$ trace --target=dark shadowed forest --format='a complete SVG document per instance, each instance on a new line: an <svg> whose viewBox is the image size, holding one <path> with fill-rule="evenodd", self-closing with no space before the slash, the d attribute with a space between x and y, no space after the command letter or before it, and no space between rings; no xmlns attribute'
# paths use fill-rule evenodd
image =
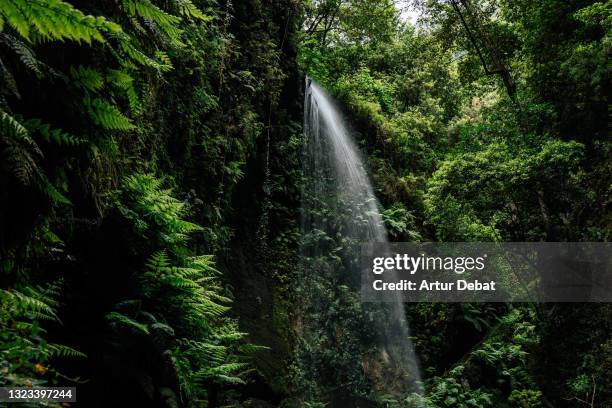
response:
<svg viewBox="0 0 612 408"><path fill-rule="evenodd" d="M304 231L305 212L330 224L342 217L361 222L352 212L324 212L304 193L317 180L305 172L305 92L312 80L334 98L362 155L377 201L374 210L392 242L609 242L612 229L612 148L609 130L610 57L612 52L612 1L571 0L0 0L0 387L63 386L77 388L77 403L31 402L22 406L145 407L240 407L521 408L612 407L612 303L407 303L402 306L421 374L407 391L403 374L385 375L385 364L370 357L377 351L372 332L376 314L365 309L340 259L356 245L341 229ZM308 256L309 267L304 269L304 250L315 241L329 247L328 255Z"/></svg>

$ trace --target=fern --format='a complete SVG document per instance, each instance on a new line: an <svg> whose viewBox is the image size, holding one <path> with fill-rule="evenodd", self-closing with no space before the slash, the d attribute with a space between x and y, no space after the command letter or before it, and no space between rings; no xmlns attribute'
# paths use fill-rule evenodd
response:
<svg viewBox="0 0 612 408"><path fill-rule="evenodd" d="M0 19L4 20L23 37L31 41L39 41L44 40L48 41L57 40L61 41L68 40L90 44L94 41L105 42L103 33L113 33L122 31L120 26L101 17L86 15L68 3L58 0L5 0L0 3Z"/></svg>
<svg viewBox="0 0 612 408"><path fill-rule="evenodd" d="M85 140L63 131L60 129L54 129L48 124L44 123L38 119L31 119L24 121L23 125L27 128L30 133L37 133L48 143L53 143L59 146L69 146L73 147L85 143Z"/></svg>
<svg viewBox="0 0 612 408"><path fill-rule="evenodd" d="M16 316L34 316L39 319L48 320L56 320L57 317L52 306L46 303L41 299L42 295L40 291L30 287L25 289L28 293L21 292L16 290L8 290L0 289L0 294L1 302L9 315Z"/></svg>
<svg viewBox="0 0 612 408"><path fill-rule="evenodd" d="M162 10L148 0L122 0L122 7L130 17L138 17L143 19L152 30L157 29L161 34L166 36L172 45L180 47L184 45L180 40L182 31L179 27L180 17L172 15Z"/></svg>
<svg viewBox="0 0 612 408"><path fill-rule="evenodd" d="M120 26L103 18L85 14L68 3L58 0L7 0L0 3L0 44L11 52L19 63L38 78L51 75L56 76L56 72L37 58L30 45L48 41L73 41L79 43L106 43L112 38L119 38L124 43L131 43L132 38L124 33ZM19 182L25 186L34 185L55 204L69 204L69 200L63 194L46 176L39 164L44 155L32 136L38 135L45 141L62 147L67 146L73 147L81 144L85 141L60 129L56 129L35 119L22 121L8 112L8 104L1 94L8 92L20 98L18 86L13 75L0 60L0 80L6 91L0 93L0 105L7 108L0 112L0 144L3 161ZM68 84L84 94L83 112L95 124L107 130L130 130L136 128L129 119L109 100L100 97L99 93L103 89L105 78L97 71L90 67L70 67L67 74L60 75ZM136 106L136 90L127 86L125 92L131 106Z"/></svg>
<svg viewBox="0 0 612 408"><path fill-rule="evenodd" d="M208 272L206 264L192 264L193 267L184 268L169 266L169 260L165 251L156 254L147 263L148 270L143 275L143 292L151 299L155 299L165 293L177 293L176 297L191 305L191 311L187 311L187 316L194 311L201 316L219 317L228 311L229 307L217 302L220 300L230 302L230 300L218 294L219 288L214 284L210 287L206 287L197 279Z"/></svg>
<svg viewBox="0 0 612 408"><path fill-rule="evenodd" d="M116 312L110 312L106 317L111 324L121 326L137 332L140 332L145 334L149 334L149 330L145 324L140 323L135 320L120 313Z"/></svg>
<svg viewBox="0 0 612 408"><path fill-rule="evenodd" d="M25 186L33 185L50 199L52 203L69 205L70 201L49 181L38 165L38 161L43 155L37 143L33 140L27 127L38 131L49 140L53 139L59 143L72 144L77 143L77 139L72 136L57 130L52 129L38 120L31 120L21 123L12 116L5 112L0 110L0 144L3 148L2 153L3 158L18 181Z"/></svg>
<svg viewBox="0 0 612 408"><path fill-rule="evenodd" d="M176 3L179 10L179 13L187 18L196 20L200 20L205 22L209 21L213 18L206 15L193 4L191 0L175 0Z"/></svg>
<svg viewBox="0 0 612 408"><path fill-rule="evenodd" d="M52 70L44 63L37 59L31 48L14 36L9 34L0 32L0 42L2 43L14 52L18 57L21 63L39 78L43 76L45 72L52 72Z"/></svg>
<svg viewBox="0 0 612 408"><path fill-rule="evenodd" d="M61 193L47 178L43 173L39 173L35 179L35 184L39 190L43 193L50 199L52 203L57 204L69 205L71 204L70 200Z"/></svg>
<svg viewBox="0 0 612 408"><path fill-rule="evenodd" d="M107 71L107 80L112 83L120 89L124 91L129 103L130 109L134 112L138 112L141 107L141 103L138 95L136 90L134 86L134 79L126 72L122 70L117 70L111 69Z"/></svg>
<svg viewBox="0 0 612 408"><path fill-rule="evenodd" d="M122 62L124 66L130 66L125 59L127 59L140 66L152 68L160 72L166 72L171 70L172 66L169 60L158 61L146 55L143 51L133 44L132 38L125 33L122 32L113 34L111 37L117 40L119 47L119 52L111 49L116 57Z"/></svg>
<svg viewBox="0 0 612 408"><path fill-rule="evenodd" d="M50 198L53 203L62 204L70 204L70 201L59 192L51 183L40 169L37 162L43 155L38 145L31 137L27 128L13 117L4 111L0 111L0 143L4 145L3 152L4 159L9 166L15 177L24 185L33 185ZM47 125L43 125L39 120L25 121L26 126L38 129L41 133L57 139L67 141L72 139L67 135L59 131L53 131Z"/></svg>
<svg viewBox="0 0 612 408"><path fill-rule="evenodd" d="M182 394L187 398L204 398L203 389L211 385L224 386L243 384L249 372L245 354L257 351L257 346L241 344L246 334L239 331L237 322L226 316L232 302L219 280L220 273L214 266L214 258L210 256L186 256L188 233L201 228L183 219L187 212L184 203L173 197L171 190L165 189L163 181L151 175L136 174L125 178L116 202L119 212L132 224L133 232L158 249L145 261L145 269L140 277L140 293L143 308L151 312L155 321L168 322L177 338L176 346L172 353L172 365L177 371ZM115 316L115 320L122 320L124 325L142 325L142 319L136 320L122 316ZM153 332L149 324L149 333Z"/></svg>
<svg viewBox="0 0 612 408"><path fill-rule="evenodd" d="M188 374L196 381L212 381L220 383L239 384L244 383L237 373L247 366L243 363L232 361L233 354L230 350L231 345L241 340L245 334L237 331L237 326L225 320L222 316L230 309L227 305L231 300L219 293L223 290L216 280L217 271L212 268L212 259L208 257L197 257L187 261L187 266L183 267L170 266L168 257L164 251L154 255L147 264L149 269L143 276L143 291L151 301L155 299L163 299L163 295L173 294L169 299L156 303L158 310L166 315L166 319L176 322L180 333L207 333L211 331L210 324L213 323L216 329L201 340L184 339L181 343L182 357L196 364L197 372ZM216 299L223 299L227 304L219 303ZM210 278L202 281L202 277Z"/></svg>
<svg viewBox="0 0 612 408"><path fill-rule="evenodd" d="M211 380L217 382L231 384L243 384L245 383L243 379L239 377L240 372L249 366L244 363L238 363L234 362L232 363L227 363L217 366L198 370L194 375L197 381L202 381Z"/></svg>
<svg viewBox="0 0 612 408"><path fill-rule="evenodd" d="M21 97L14 77L12 73L8 70L0 58L0 81L1 79L0 85L5 85L2 87L0 87L0 95L6 91L20 99ZM4 98L0 98L0 102L3 102Z"/></svg>
<svg viewBox="0 0 612 408"><path fill-rule="evenodd" d="M70 72L71 80L76 84L86 90L91 91L97 91L101 89L104 85L104 81L103 77L99 72L94 69L81 66L76 67L70 67Z"/></svg>
<svg viewBox="0 0 612 408"><path fill-rule="evenodd" d="M137 174L127 177L124 181L117 205L119 210L127 219L131 220L138 233L157 245L179 251L191 233L201 230L200 226L182 219L187 210L184 203L171 196L169 190L162 188L162 181L150 175Z"/></svg>
<svg viewBox="0 0 612 408"><path fill-rule="evenodd" d="M39 170L37 160L42 157L42 153L39 147L30 136L28 131L17 119L5 112L0 110L0 141L3 146L3 153L4 159L17 179L24 185L29 185L35 175Z"/></svg>
<svg viewBox="0 0 612 408"><path fill-rule="evenodd" d="M156 49L155 56L160 63L164 66L172 67L172 63L167 53Z"/></svg>
<svg viewBox="0 0 612 408"><path fill-rule="evenodd" d="M179 343L187 353L190 353L200 359L207 362L212 365L221 365L228 358L228 348L225 346L188 339L179 339Z"/></svg>
<svg viewBox="0 0 612 408"><path fill-rule="evenodd" d="M51 356L64 357L76 357L83 358L87 357L86 354L67 346L58 344L49 344L49 348Z"/></svg>
<svg viewBox="0 0 612 408"><path fill-rule="evenodd" d="M100 98L95 98L92 100L85 98L84 103L90 117L95 124L107 130L121 130L126 131L135 129L135 125L132 124L131 120L124 115L118 108L105 100Z"/></svg>
<svg viewBox="0 0 612 408"><path fill-rule="evenodd" d="M46 332L40 325L39 320L49 320L59 322L56 312L58 298L62 282L55 282L44 287L38 286L27 286L16 289L0 289L0 365L4 371L0 384L7 385L44 384L44 380L36 378L48 371L46 365L52 357L86 357L83 353L65 345L50 343L43 338Z"/></svg>
<svg viewBox="0 0 612 408"><path fill-rule="evenodd" d="M260 352L270 350L270 348L265 346L258 345L249 343L241 345L238 348L239 352L244 355L253 355Z"/></svg>

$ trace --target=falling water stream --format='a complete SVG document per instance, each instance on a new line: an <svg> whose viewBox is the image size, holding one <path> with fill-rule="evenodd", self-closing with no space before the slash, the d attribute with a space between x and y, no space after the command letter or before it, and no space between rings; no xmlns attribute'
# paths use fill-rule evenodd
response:
<svg viewBox="0 0 612 408"><path fill-rule="evenodd" d="M336 340L328 342L338 355L344 352L338 344L352 340L361 344L357 353L353 351L354 365L359 366L366 383L371 384L369 391L376 393L409 394L421 394L420 374L410 336L403 305L399 298L394 303L362 303L359 298L360 272L358 264L360 242L388 242L387 234L370 181L366 173L358 147L353 140L337 106L321 87L307 77L304 106L304 130L305 136L303 164L302 211L302 239L301 252L305 283L304 331L317 331L317 339L328 335L320 329L334 323ZM345 296L337 288L349 288L357 305L357 323L333 322L335 305L343 302L332 298ZM313 370L325 373L324 363L312 357L311 365ZM352 379L347 377L338 380L337 388L345 387ZM334 290L335 295L321 295Z"/></svg>

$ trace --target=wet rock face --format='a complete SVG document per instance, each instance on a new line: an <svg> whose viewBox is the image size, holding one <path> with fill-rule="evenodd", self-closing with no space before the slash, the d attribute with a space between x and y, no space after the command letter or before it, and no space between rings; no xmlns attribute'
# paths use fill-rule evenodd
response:
<svg viewBox="0 0 612 408"><path fill-rule="evenodd" d="M174 330L170 326L160 323L153 323L149 328L151 337L153 342L158 348L163 350L172 348L175 342L175 335Z"/></svg>
<svg viewBox="0 0 612 408"><path fill-rule="evenodd" d="M159 388L160 399L162 403L162 408L179 408L179 404L177 396L172 389L165 387Z"/></svg>

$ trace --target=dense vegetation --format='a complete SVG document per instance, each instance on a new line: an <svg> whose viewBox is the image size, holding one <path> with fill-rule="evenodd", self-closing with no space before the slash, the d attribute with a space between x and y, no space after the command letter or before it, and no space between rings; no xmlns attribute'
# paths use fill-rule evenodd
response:
<svg viewBox="0 0 612 408"><path fill-rule="evenodd" d="M359 398L355 406L408 407L417 399L431 407L604 407L612 405L612 313L610 305L413 304L405 307L424 374L425 396L385 394L377 384L364 383L361 365L344 365L346 355L359 348L358 339L344 337L335 322L357 327L356 294L344 291L339 298L324 287L318 294L332 305L320 319L331 323L306 343L300 338L301 310L297 291L301 168L303 75L310 75L342 102L365 154L389 234L396 241L608 241L611 229L611 149L608 130L612 4L608 1L416 0L408 4L420 13L418 26L405 21L391 0L334 0L308 1L124 0L118 1L4 0L0 10L0 386L37 384L78 386L82 406L326 406L334 380ZM304 364L316 357L319 367Z"/></svg>
<svg viewBox="0 0 612 408"><path fill-rule="evenodd" d="M400 23L393 2L327 1L307 5L306 32L301 33L300 65L345 103L348 115L356 122L383 208L382 213L392 237L397 240L486 241L597 241L610 239L610 144L607 127L611 14L610 2L418 1L411 4L421 12L419 27ZM481 407L610 406L609 377L610 316L609 305L572 306L550 305L455 305L423 304L407 306L415 343L425 374L428 404L437 407ZM402 397L386 404L401 406Z"/></svg>

